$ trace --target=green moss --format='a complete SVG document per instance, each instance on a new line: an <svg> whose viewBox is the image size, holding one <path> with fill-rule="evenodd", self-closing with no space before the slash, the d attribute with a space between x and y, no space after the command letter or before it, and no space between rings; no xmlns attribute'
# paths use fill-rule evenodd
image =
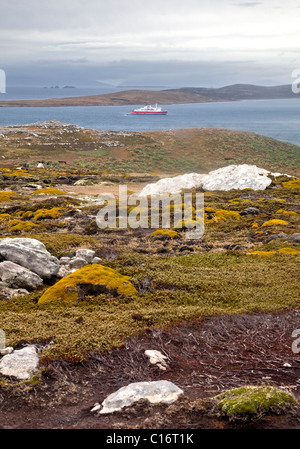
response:
<svg viewBox="0 0 300 449"><path fill-rule="evenodd" d="M104 286L107 291L112 293L116 293L119 295L132 296L137 295L137 291L133 285L129 281L129 277L121 275L116 270L97 264L92 265L88 265L65 277L51 287L43 294L39 300L38 304L45 304L58 301L67 304L76 304L78 301L78 295L77 286L80 284L91 284Z"/></svg>
<svg viewBox="0 0 300 449"><path fill-rule="evenodd" d="M270 386L247 386L226 391L214 397L214 399L218 404L219 409L228 417L238 417L250 415L263 415L270 412L279 413L283 411L287 406L296 405L296 400L292 395L278 388Z"/></svg>

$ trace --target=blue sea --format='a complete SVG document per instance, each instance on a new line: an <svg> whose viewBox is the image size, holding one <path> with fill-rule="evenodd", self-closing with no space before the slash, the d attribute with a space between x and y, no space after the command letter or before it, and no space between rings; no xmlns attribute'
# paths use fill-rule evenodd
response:
<svg viewBox="0 0 300 449"><path fill-rule="evenodd" d="M162 116L139 116L131 115L131 109L141 105L125 106L100 106L78 107L24 107L0 108L0 126L27 124L54 119L66 123L71 123L88 128L104 130L141 131L208 127L250 131L300 146L300 99L282 99L280 100L247 100L234 102L166 105L169 114ZM36 99L103 94L127 89L114 88L110 89L96 88L12 88L5 94L0 94L0 101L11 99ZM145 86L143 89L150 89Z"/></svg>

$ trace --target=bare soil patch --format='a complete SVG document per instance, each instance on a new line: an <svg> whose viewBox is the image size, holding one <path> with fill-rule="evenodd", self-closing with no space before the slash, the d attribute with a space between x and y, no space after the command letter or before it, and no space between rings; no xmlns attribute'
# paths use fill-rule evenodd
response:
<svg viewBox="0 0 300 449"><path fill-rule="evenodd" d="M0 395L1 428L18 429L38 428L43 429L212 429L246 428L291 429L300 428L300 417L298 408L283 415L270 415L257 422L230 422L226 418L192 410L189 403L195 400L212 397L224 390L244 385L259 385L264 384L284 387L299 399L300 375L300 358L292 350L292 331L299 327L300 310L274 314L268 313L208 317L182 323L163 330L149 327L142 335L129 340L123 348L112 350L106 353L92 353L84 365L73 365L62 360L46 363L43 368L42 382L36 385L24 385L8 390L2 387ZM168 379L184 390L184 397L171 406L152 406L145 402L139 402L135 406L111 415L94 415L90 410L96 402L100 403L111 393L132 382ZM143 352L147 349L158 349L169 358L169 366L165 372L150 364Z"/></svg>

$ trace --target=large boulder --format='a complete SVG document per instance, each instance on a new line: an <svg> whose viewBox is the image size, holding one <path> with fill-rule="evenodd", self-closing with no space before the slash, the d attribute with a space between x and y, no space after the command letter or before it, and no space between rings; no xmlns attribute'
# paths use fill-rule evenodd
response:
<svg viewBox="0 0 300 449"><path fill-rule="evenodd" d="M169 178L165 178L161 179L155 183L148 184L144 187L139 196L158 195L162 194L175 193L179 192L183 189L191 189L195 187L202 187L204 180L209 176L206 174L191 173Z"/></svg>
<svg viewBox="0 0 300 449"><path fill-rule="evenodd" d="M121 388L107 397L102 404L102 408L99 413L102 414L107 414L119 411L123 408L130 406L134 403L142 399L148 400L151 404L170 404L176 401L183 392L182 390L170 381L160 380L161 381L141 382L132 383Z"/></svg>
<svg viewBox="0 0 300 449"><path fill-rule="evenodd" d="M10 261L5 261L0 263L0 278L8 287L17 288L22 288L30 290L33 290L40 287L44 283L40 276L33 272L21 266Z"/></svg>
<svg viewBox="0 0 300 449"><path fill-rule="evenodd" d="M13 239L9 238L0 239L0 257L5 260L19 265L35 273L43 279L50 278L57 275L59 268L59 260L53 256L48 252L43 244L37 240L33 239L19 238Z"/></svg>
<svg viewBox="0 0 300 449"><path fill-rule="evenodd" d="M183 189L200 188L206 191L213 190L218 190L225 191L233 189L243 189L250 188L254 190L263 190L271 184L272 178L280 175L280 173L272 173L266 170L253 165L242 164L244 165L232 165L212 171L207 174L202 174L192 173L169 178L162 179L155 183L146 185L139 194L140 196L159 195L179 192Z"/></svg>

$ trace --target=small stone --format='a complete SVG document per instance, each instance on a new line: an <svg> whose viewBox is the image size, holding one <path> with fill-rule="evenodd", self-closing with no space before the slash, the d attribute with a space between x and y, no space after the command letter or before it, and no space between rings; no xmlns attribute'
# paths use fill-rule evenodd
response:
<svg viewBox="0 0 300 449"><path fill-rule="evenodd" d="M59 260L59 264L61 265L65 265L70 264L68 263L72 260L71 259L70 257L61 257Z"/></svg>
<svg viewBox="0 0 300 449"><path fill-rule="evenodd" d="M284 367L291 368L292 366L290 363L286 362L283 364Z"/></svg>
<svg viewBox="0 0 300 449"><path fill-rule="evenodd" d="M240 215L256 215L260 214L260 210L258 208L254 207L247 207L249 208L245 208L242 212L241 210Z"/></svg>
<svg viewBox="0 0 300 449"><path fill-rule="evenodd" d="M151 364L157 365L160 369L165 370L166 370L167 366L166 359L167 361L167 357L163 355L160 351L154 350L146 350L145 353L146 356L149 357L150 360L149 360Z"/></svg>
<svg viewBox="0 0 300 449"><path fill-rule="evenodd" d="M71 270L68 265L61 265L57 274L57 277L62 278L69 275L70 274L75 270Z"/></svg>
<svg viewBox="0 0 300 449"><path fill-rule="evenodd" d="M288 240L293 243L300 243L300 233L295 233L293 234L292 234L288 236Z"/></svg>
<svg viewBox="0 0 300 449"><path fill-rule="evenodd" d="M94 257L91 262L93 264L97 264L101 263L102 259L98 257Z"/></svg>
<svg viewBox="0 0 300 449"><path fill-rule="evenodd" d="M99 403L95 403L92 409L91 408L91 412L95 412L100 410L101 406Z"/></svg>
<svg viewBox="0 0 300 449"><path fill-rule="evenodd" d="M84 259L86 262L87 263L91 263L93 258L94 258L95 252L95 251L88 249L78 249L76 252L76 257Z"/></svg>
<svg viewBox="0 0 300 449"><path fill-rule="evenodd" d="M71 260L68 265L71 270L74 269L79 269L85 266L87 263L86 259L80 257L76 257L72 259Z"/></svg>
<svg viewBox="0 0 300 449"><path fill-rule="evenodd" d="M11 354L14 350L14 348L12 347L8 347L1 349L0 352L1 355Z"/></svg>

